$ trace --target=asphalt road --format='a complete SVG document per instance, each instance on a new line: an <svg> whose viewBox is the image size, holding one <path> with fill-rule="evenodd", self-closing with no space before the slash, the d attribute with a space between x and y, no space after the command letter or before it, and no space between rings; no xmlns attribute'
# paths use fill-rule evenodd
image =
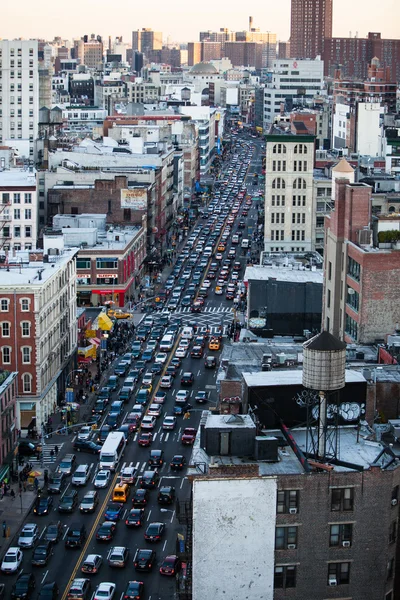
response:
<svg viewBox="0 0 400 600"><path fill-rule="evenodd" d="M41 584L53 581L58 583L60 590L60 600L66 599L70 583L76 577L87 577L80 570L85 557L91 553L103 555L103 564L98 574L91 576L91 591L88 600L92 599L95 588L100 582L109 581L118 584L114 598L121 600L129 580L142 580L145 585L144 600L165 600L173 598L176 587L175 578L163 577L158 572L158 567L164 557L175 553L177 534L185 532L175 517L174 504L163 513L157 503L157 490L150 491L150 501L146 510L144 527L132 529L126 527L123 519L117 524L117 532L113 541L107 544L97 542L95 538L96 531L104 520L103 516L117 476L118 471L107 490L99 490L99 505L95 514L82 515L77 508L72 515L59 514L57 509L61 496L55 495L51 515L43 517L29 515L25 522L38 524L42 536L48 524L59 520L62 524L64 537L70 523L84 523L87 531L87 542L82 550L65 550L63 538L54 548L54 553L46 567L32 567L30 563L33 550L25 550L21 571L34 573L36 578L36 590L32 598L37 597ZM171 472L169 464L174 454L183 454L190 463L191 447L183 447L179 440L183 429L188 426L197 428L204 405L196 405L193 398L198 390L209 390L211 398L208 407L216 404L216 378L217 370L204 368L204 360L191 358L189 354L182 362L180 371L167 395L163 413L172 414L176 392L180 389L180 376L183 371L193 371L196 380L189 391L193 408L189 421L179 417L176 429L167 433L161 429L163 416L159 417L154 432L154 439L151 449L163 449L165 461L160 471L160 485L174 485L179 500L188 499L191 488L185 476L185 471ZM213 279L203 312L192 314L189 309L180 307L171 315L171 322L180 317L184 324L198 324L200 333L205 327L230 324L233 318L232 301L225 300L225 294L218 296L213 292L217 281ZM139 447L135 439L127 445L120 466L131 465L137 468L140 474L146 467L150 449ZM152 573L136 573L132 564L136 548L154 547L157 553L157 566ZM127 546L130 550L129 564L123 569L109 568L106 560L110 547L115 546ZM260 140L245 140L255 148L245 181L250 193L262 188L252 185L254 170L261 171ZM162 521L167 525L164 539L154 546L146 542L143 536L146 524L154 521ZM76 464L90 464L91 471L88 484L82 488L78 488L79 502L87 491L91 490L97 469L97 458L85 453L76 453ZM257 210L252 206L247 217L247 225L251 230L243 230L243 238L246 231L253 232L257 218ZM248 251L240 250L240 244L234 248L242 264L240 280L243 276ZM11 585L15 582L16 576L1 576L6 585L6 598L10 597ZM71 440L64 442L61 454L72 452ZM235 233L243 206L243 202L231 232ZM125 505L124 514L131 508L131 497ZM133 397L126 408L127 413L134 402ZM173 350L169 355L167 366L174 354ZM117 392L113 392L112 400L117 398ZM224 164L224 172L229 168L229 164ZM225 335L222 343L229 343ZM230 249L230 240L224 254ZM157 382L152 393L158 390ZM212 353L206 348L205 355ZM216 352L214 356L219 357L220 352ZM69 479L68 490L72 486ZM199 224L205 223L200 219Z"/></svg>

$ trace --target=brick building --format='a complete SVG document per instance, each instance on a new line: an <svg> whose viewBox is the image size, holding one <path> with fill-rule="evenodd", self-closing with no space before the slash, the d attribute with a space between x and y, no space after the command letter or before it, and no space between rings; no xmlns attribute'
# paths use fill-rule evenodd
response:
<svg viewBox="0 0 400 600"><path fill-rule="evenodd" d="M76 304L76 266L75 257L77 250L66 250L61 253L46 248L43 252L33 252L29 254L28 263L23 255L8 259L0 271L0 368L18 372L18 376L15 380L17 403L17 416L18 428L25 432L34 426L40 431L40 427L54 411L60 391L64 389L67 375L73 368L77 339Z"/></svg>
<svg viewBox="0 0 400 600"><path fill-rule="evenodd" d="M345 77L367 78L368 72L368 66L374 57L378 58L380 65L384 68L388 67L390 71L390 81L399 81L400 77L400 39L386 39L382 38L380 33L374 32L369 32L367 38L351 37L336 37L326 36L323 53L324 69L325 76L333 77L336 69L340 67Z"/></svg>
<svg viewBox="0 0 400 600"><path fill-rule="evenodd" d="M373 245L371 225L371 187L361 183L350 183L343 172L343 178L336 179L335 196L335 206L325 222L323 317L322 322L323 328L342 340L360 343L373 343L378 339L382 339L395 330L396 323L400 322L400 308L398 302L400 291L400 253L396 250L378 248Z"/></svg>
<svg viewBox="0 0 400 600"><path fill-rule="evenodd" d="M212 590L215 597L234 597L238 585L250 586L254 596L269 600L288 598L314 600L337 598L394 600L397 596L397 526L399 505L400 469L382 443L369 443L362 432L358 440L356 432L346 428L340 431L341 441L339 463L317 464L305 455L305 429L264 430L263 435L257 435L256 428L249 415L212 415L204 413L191 462L196 468L189 469L188 475L193 484L192 502L180 503L178 520L187 526L187 538L182 558L191 564L191 588L193 600L200 600L211 595ZM270 454L257 461L257 444L264 444ZM218 544L214 544L213 528L218 522ZM223 555L224 569L219 567Z"/></svg>
<svg viewBox="0 0 400 600"><path fill-rule="evenodd" d="M1 422L0 437L0 482L8 475L10 464L12 461L12 455L17 439L17 433L18 429L17 424L16 389L16 379L18 374L16 372L0 371L0 418Z"/></svg>
<svg viewBox="0 0 400 600"><path fill-rule="evenodd" d="M301 59L314 59L318 56L322 56L324 51L325 39L332 37L332 14L333 0L291 0L291 20L290 43L290 54L292 58Z"/></svg>

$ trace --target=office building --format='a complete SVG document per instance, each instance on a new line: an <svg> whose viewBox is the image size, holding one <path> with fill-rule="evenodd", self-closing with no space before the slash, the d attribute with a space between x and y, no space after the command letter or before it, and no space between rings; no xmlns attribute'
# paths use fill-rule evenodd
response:
<svg viewBox="0 0 400 600"><path fill-rule="evenodd" d="M155 50L162 50L162 32L156 32L149 28L142 28L141 30L137 30L132 32L132 48L133 52L137 51L141 52L146 55L151 52Z"/></svg>
<svg viewBox="0 0 400 600"><path fill-rule="evenodd" d="M333 0L291 0L291 19L290 42L290 50L292 58L301 59L314 59L318 56L322 57L324 51L325 39L332 37L332 14Z"/></svg>
<svg viewBox="0 0 400 600"><path fill-rule="evenodd" d="M34 142L37 138L39 117L39 79L38 40L0 40L0 58L2 65L0 72L1 100L0 123L0 145L9 146L16 149L20 157L34 160Z"/></svg>
<svg viewBox="0 0 400 600"><path fill-rule="evenodd" d="M295 135L275 132L266 136L266 168L264 247L265 252L292 252L313 250L314 228L313 179L315 137L310 135Z"/></svg>
<svg viewBox="0 0 400 600"><path fill-rule="evenodd" d="M74 40L74 50L75 58L79 59L80 63L84 65L89 69L95 70L99 68L103 61L103 44L101 36L93 34L91 36L85 35L79 40Z"/></svg>

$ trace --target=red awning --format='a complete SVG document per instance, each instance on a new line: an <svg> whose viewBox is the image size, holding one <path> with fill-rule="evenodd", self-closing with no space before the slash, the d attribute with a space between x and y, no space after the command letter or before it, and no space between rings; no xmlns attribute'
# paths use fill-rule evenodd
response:
<svg viewBox="0 0 400 600"><path fill-rule="evenodd" d="M93 345L99 346L101 342L99 338L95 337L96 338L89 338L90 343L95 344Z"/></svg>

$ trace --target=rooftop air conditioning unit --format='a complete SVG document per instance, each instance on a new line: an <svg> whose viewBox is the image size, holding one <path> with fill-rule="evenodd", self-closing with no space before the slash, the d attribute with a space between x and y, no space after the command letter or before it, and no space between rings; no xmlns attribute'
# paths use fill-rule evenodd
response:
<svg viewBox="0 0 400 600"><path fill-rule="evenodd" d="M391 502L392 506L396 506L398 502L398 500L396 499L392 499L392 500Z"/></svg>
<svg viewBox="0 0 400 600"><path fill-rule="evenodd" d="M336 577L331 575L330 577L329 575L329 586L337 586L337 581Z"/></svg>
<svg viewBox="0 0 400 600"><path fill-rule="evenodd" d="M342 544L343 547L350 547L350 541L343 541Z"/></svg>
<svg viewBox="0 0 400 600"><path fill-rule="evenodd" d="M288 544L287 548L290 549L296 549L296 544Z"/></svg>
<svg viewBox="0 0 400 600"><path fill-rule="evenodd" d="M289 511L290 514L297 514L297 508L290 508Z"/></svg>

